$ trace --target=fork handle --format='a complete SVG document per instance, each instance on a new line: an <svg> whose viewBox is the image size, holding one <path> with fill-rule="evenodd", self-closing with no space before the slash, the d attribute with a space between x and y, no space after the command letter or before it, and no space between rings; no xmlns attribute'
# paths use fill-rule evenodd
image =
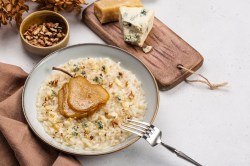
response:
<svg viewBox="0 0 250 166"><path fill-rule="evenodd" d="M182 152L177 150L177 149L174 148L162 142L161 143L162 147L163 146L173 153L174 153L179 157L197 166L203 166L197 162Z"/></svg>

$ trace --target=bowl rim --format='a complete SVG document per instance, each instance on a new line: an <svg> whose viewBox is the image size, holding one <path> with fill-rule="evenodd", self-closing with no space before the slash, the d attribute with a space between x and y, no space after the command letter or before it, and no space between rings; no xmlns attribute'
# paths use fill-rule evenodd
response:
<svg viewBox="0 0 250 166"><path fill-rule="evenodd" d="M53 11L47 10L40 10L42 11L37 11L30 13L27 17L26 16L23 20L20 26L19 31L20 36L23 41L30 46L38 49L49 49L57 47L57 46L66 41L69 35L69 24L65 17L62 15ZM47 47L41 47L33 45L26 41L26 40L23 35L22 30L23 30L23 26L28 19L30 19L30 17L32 17L36 14L38 13L43 13L52 14L56 15L62 19L66 26L66 34L64 38L58 43L54 45Z"/></svg>
<svg viewBox="0 0 250 166"><path fill-rule="evenodd" d="M158 112L160 98L159 95L159 90L157 82L151 71L148 68L141 60L134 56L130 53L118 47L110 45L97 43L83 43L81 44L77 44L62 48L55 51L51 53L45 57L33 67L33 68L26 79L25 83L23 87L22 94L22 110L24 114L26 120L29 126L35 135L41 140L48 145L58 150L68 154L79 156L96 156L108 154L116 152L124 149L130 146L139 140L141 138L138 136L133 139L135 140L133 140L124 146L114 150L112 150L108 152L102 152L95 154L86 154L70 152L61 148L56 147L56 146L51 143L46 141L39 133L37 133L29 120L26 114L25 108L24 105L24 97L26 89L26 86L31 76L35 69L47 59L57 52L59 52L65 49L70 48L81 46L93 45L97 46L101 46L113 48L126 53L133 58L141 63L145 68L151 76L153 80L156 91L156 106L154 110L154 113L149 123L152 124L154 121Z"/></svg>

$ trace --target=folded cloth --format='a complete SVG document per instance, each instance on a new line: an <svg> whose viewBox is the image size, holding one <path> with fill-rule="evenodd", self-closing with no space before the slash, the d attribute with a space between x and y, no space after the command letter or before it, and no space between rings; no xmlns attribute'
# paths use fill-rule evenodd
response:
<svg viewBox="0 0 250 166"><path fill-rule="evenodd" d="M23 85L27 77L27 73L26 73L19 67L7 64L0 63L0 148L0 165L7 166L23 165L24 166L52 166L81 166L80 162L72 156L63 153L56 150L48 145L44 143L38 138L34 135L28 126L22 111L21 98L22 91Z"/></svg>

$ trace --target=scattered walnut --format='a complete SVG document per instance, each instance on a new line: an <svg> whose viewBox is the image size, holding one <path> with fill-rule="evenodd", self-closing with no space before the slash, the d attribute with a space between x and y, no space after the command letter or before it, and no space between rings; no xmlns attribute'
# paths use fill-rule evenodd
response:
<svg viewBox="0 0 250 166"><path fill-rule="evenodd" d="M125 86L128 87L128 81L126 81Z"/></svg>
<svg viewBox="0 0 250 166"><path fill-rule="evenodd" d="M34 24L29 26L28 30L26 30L23 34L24 38L31 44L40 47L47 47L52 46L58 43L62 40L63 40L66 35L62 31L62 27L57 23L47 22L49 23L44 23L40 25Z"/></svg>
<svg viewBox="0 0 250 166"><path fill-rule="evenodd" d="M49 82L48 84L50 85L48 86L55 87L58 85L58 80L53 80Z"/></svg>
<svg viewBox="0 0 250 166"><path fill-rule="evenodd" d="M132 100L134 97L134 95L132 91L131 91L128 97L128 98Z"/></svg>
<svg viewBox="0 0 250 166"><path fill-rule="evenodd" d="M47 101L48 101L52 98L50 96L46 96L44 99L44 101L42 105L43 106L45 107L47 103Z"/></svg>
<svg viewBox="0 0 250 166"><path fill-rule="evenodd" d="M115 119L110 122L113 127L114 127L118 126L118 122L117 121L119 120Z"/></svg>
<svg viewBox="0 0 250 166"><path fill-rule="evenodd" d="M109 83L109 88L112 88L113 84L114 83Z"/></svg>
<svg viewBox="0 0 250 166"><path fill-rule="evenodd" d="M48 101L50 98L50 96L46 96L44 100L44 102Z"/></svg>
<svg viewBox="0 0 250 166"><path fill-rule="evenodd" d="M119 72L118 71L118 75L117 78L120 79L123 77L123 73Z"/></svg>
<svg viewBox="0 0 250 166"><path fill-rule="evenodd" d="M84 128L84 135L86 135L90 133L90 132L89 128L85 127L87 128Z"/></svg>

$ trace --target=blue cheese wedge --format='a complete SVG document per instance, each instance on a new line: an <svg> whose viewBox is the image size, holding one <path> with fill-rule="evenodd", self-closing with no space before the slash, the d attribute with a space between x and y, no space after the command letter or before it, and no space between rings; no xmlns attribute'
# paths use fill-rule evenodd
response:
<svg viewBox="0 0 250 166"><path fill-rule="evenodd" d="M133 45L136 45L142 47L144 42L152 28L154 19L154 11L141 7L126 7L124 6L119 8L119 23L123 33L124 37L124 41L129 43Z"/></svg>

